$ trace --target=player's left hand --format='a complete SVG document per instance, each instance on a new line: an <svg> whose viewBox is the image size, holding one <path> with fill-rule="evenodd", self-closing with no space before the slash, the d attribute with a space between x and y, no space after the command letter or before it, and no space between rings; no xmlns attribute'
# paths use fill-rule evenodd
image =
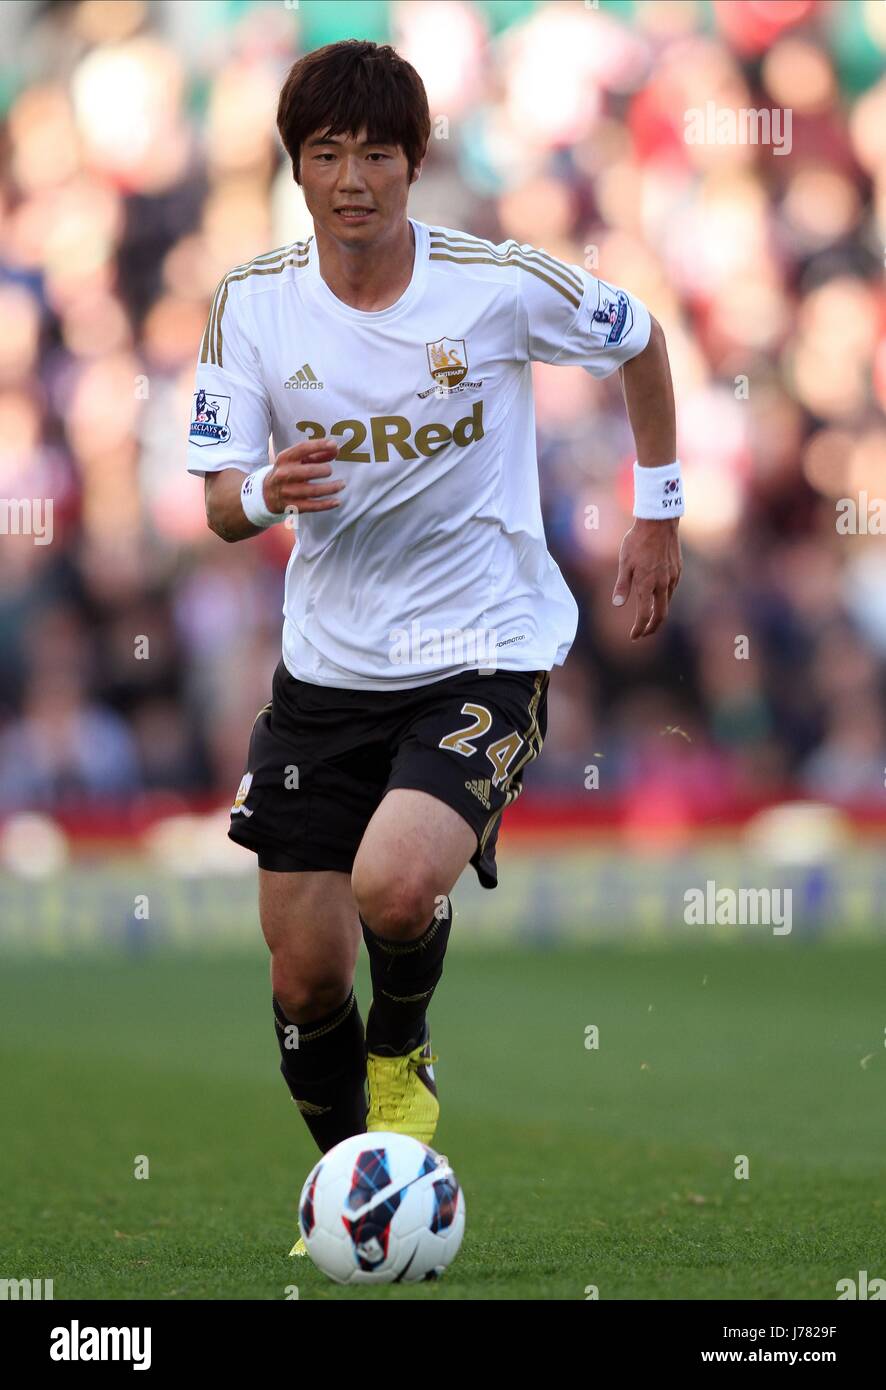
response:
<svg viewBox="0 0 886 1390"><path fill-rule="evenodd" d="M614 606L622 606L633 590L636 602L635 621L629 637L632 641L655 633L667 617L671 597L679 581L682 569L681 551L678 533L678 519L659 520L637 519L623 538L620 549L618 575L612 599Z"/></svg>

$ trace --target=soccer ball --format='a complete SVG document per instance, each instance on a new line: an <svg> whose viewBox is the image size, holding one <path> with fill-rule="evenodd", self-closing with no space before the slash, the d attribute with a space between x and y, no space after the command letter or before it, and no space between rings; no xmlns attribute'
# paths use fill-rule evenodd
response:
<svg viewBox="0 0 886 1390"><path fill-rule="evenodd" d="M339 1143L322 1157L305 1180L299 1203L299 1225L312 1261L335 1282L343 1284L409 1283L438 1277L454 1259L461 1245L465 1221L464 1196L448 1160L414 1138L389 1131L357 1134Z"/></svg>

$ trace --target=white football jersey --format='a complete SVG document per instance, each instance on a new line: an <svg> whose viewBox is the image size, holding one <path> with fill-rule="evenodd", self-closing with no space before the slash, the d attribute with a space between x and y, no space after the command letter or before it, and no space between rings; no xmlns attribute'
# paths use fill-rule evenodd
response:
<svg viewBox="0 0 886 1390"><path fill-rule="evenodd" d="M651 330L649 312L637 298L539 250L512 240L497 245L470 235L410 219L416 240L412 281L394 305L374 313L353 309L334 295L320 274L315 240L292 244L230 271L216 292L200 351L190 430L188 471L200 475L232 466L248 473L267 463L269 434L275 454L308 438L330 436L342 444L330 476L346 480L339 508L295 517L295 542L285 577L283 659L294 678L323 685L381 690L413 687L470 669L548 670L564 661L576 633L578 607L546 545L540 506L531 361L580 365L596 377L606 377L645 347Z"/></svg>

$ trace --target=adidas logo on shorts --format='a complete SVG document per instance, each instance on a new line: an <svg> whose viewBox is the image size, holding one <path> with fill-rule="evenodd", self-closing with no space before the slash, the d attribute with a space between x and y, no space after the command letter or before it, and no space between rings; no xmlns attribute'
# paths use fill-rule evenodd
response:
<svg viewBox="0 0 886 1390"><path fill-rule="evenodd" d="M491 783L489 779L470 779L465 782L465 786L480 802L487 811L491 809L490 795L491 791Z"/></svg>

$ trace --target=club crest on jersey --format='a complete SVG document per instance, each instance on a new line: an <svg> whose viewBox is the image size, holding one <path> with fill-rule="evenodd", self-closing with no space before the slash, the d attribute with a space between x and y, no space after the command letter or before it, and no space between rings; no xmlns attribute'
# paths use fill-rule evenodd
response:
<svg viewBox="0 0 886 1390"><path fill-rule="evenodd" d="M598 306L591 316L591 332L601 332L607 344L616 344L620 343L626 331L630 331L633 323L633 315L627 294L623 291L614 289L599 281L598 298Z"/></svg>
<svg viewBox="0 0 886 1390"><path fill-rule="evenodd" d="M468 367L465 341L444 337L434 342L426 344L430 374L439 385L448 388L454 387L463 381L467 374Z"/></svg>
<svg viewBox="0 0 886 1390"><path fill-rule="evenodd" d="M229 417L231 401L230 397L209 393L202 388L195 393L189 435L190 441L201 447L225 443L231 438L231 431L227 423Z"/></svg>

